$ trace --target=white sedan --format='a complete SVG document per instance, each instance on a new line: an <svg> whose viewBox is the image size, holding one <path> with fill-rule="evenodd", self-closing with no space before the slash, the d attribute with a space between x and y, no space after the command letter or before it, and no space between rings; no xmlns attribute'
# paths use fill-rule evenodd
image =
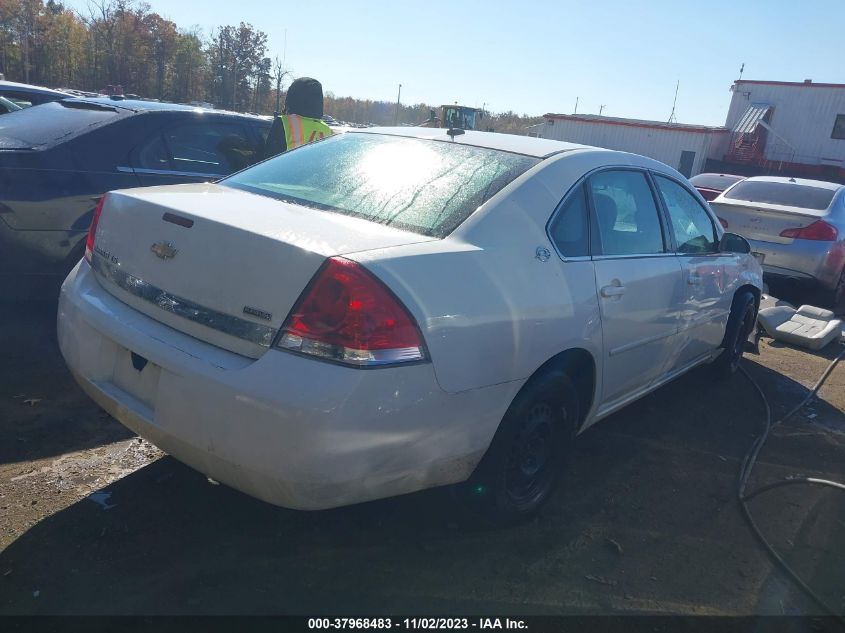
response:
<svg viewBox="0 0 845 633"><path fill-rule="evenodd" d="M726 374L735 369L755 320L762 274L744 239L724 232L702 198L679 173L661 163L637 155L527 137L439 129L389 128L349 132L283 154L216 183L114 191L97 207L84 258L63 284L58 315L59 344L69 367L87 393L118 420L180 460L219 481L276 505L320 510L452 483L481 514L507 522L531 514L549 497L571 439L592 424L699 364L712 362Z"/></svg>

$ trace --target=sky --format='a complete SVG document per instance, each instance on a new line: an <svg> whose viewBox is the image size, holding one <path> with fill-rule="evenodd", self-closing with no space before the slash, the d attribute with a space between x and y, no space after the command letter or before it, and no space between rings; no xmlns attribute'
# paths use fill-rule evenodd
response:
<svg viewBox="0 0 845 633"><path fill-rule="evenodd" d="M680 81L674 118L680 123L723 125L730 100L729 89L744 63L744 79L845 83L845 39L842 35L845 13L844 0L618 0L566 1L441 0L377 2L365 0L291 2L287 0L146 0L150 7L182 28L200 27L207 36L217 26L245 21L268 34L270 56L283 56L293 76L310 76L321 80L325 91L338 95L394 102L401 82L401 102L438 105L456 102L497 112L512 110L521 114L572 113L578 98L578 112L603 115L666 121L671 114L676 85ZM67 6L84 11L89 0L64 0Z"/></svg>

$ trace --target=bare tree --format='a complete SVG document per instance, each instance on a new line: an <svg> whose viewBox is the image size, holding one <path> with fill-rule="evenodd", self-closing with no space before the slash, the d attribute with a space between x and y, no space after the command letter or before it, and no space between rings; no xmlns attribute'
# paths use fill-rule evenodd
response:
<svg viewBox="0 0 845 633"><path fill-rule="evenodd" d="M284 77L291 74L288 70L284 69L284 64L277 54L274 59L273 64L273 78L275 82L275 115L278 116L281 112L281 88Z"/></svg>

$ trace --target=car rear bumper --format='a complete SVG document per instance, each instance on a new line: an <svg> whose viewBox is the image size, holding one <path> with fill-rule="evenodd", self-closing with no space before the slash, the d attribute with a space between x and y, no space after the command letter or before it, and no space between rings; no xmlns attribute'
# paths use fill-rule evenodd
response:
<svg viewBox="0 0 845 633"><path fill-rule="evenodd" d="M0 216L0 274L9 275L52 275L64 277L82 255L81 245L87 234L87 230L17 230L10 227Z"/></svg>
<svg viewBox="0 0 845 633"><path fill-rule="evenodd" d="M58 318L59 345L69 367L84 390L116 419L178 459L217 480L270 503L298 509L320 509L366 501L465 480L470 475L486 449L519 384L511 383L450 395L438 387L431 363L370 370L351 369L271 349L255 361L194 339L140 313L111 296L101 286L84 260L72 271L61 289Z"/></svg>
<svg viewBox="0 0 845 633"><path fill-rule="evenodd" d="M762 265L763 270L766 274L810 280L814 280L824 288L831 289L836 286L845 264L845 245L841 242L829 242L797 239L789 244L779 244L757 240L749 240L753 252L765 255Z"/></svg>

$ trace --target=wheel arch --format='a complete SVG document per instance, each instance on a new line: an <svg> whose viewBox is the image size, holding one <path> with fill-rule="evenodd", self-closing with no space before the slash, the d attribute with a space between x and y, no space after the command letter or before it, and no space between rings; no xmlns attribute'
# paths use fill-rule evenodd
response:
<svg viewBox="0 0 845 633"><path fill-rule="evenodd" d="M755 308L758 309L760 304L762 291L757 287L749 283L745 283L738 287L734 294L734 298L732 301L732 306L733 308L733 303L740 294L745 291L748 291L752 293L755 299Z"/></svg>
<svg viewBox="0 0 845 633"><path fill-rule="evenodd" d="M560 352L547 360L533 372L520 390L521 391L539 377L554 371L564 371L574 384L578 395L580 412L576 432L581 429L586 418L594 403L597 384L597 365L593 354L585 348L579 347L573 347Z"/></svg>

